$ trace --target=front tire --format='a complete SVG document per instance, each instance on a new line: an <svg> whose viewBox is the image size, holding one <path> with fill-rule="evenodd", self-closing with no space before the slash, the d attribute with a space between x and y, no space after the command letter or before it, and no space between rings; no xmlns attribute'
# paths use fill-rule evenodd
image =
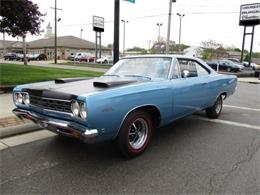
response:
<svg viewBox="0 0 260 195"><path fill-rule="evenodd" d="M215 119L218 118L221 113L223 105L223 100L222 95L220 95L215 102L213 106L206 109L206 114L208 117L209 118Z"/></svg>
<svg viewBox="0 0 260 195"><path fill-rule="evenodd" d="M137 156L144 152L151 140L152 135L153 125L151 118L151 117L147 112L143 111L139 110L141 111L134 111L127 116L122 125L116 140L117 146L123 156L127 158L132 158Z"/></svg>

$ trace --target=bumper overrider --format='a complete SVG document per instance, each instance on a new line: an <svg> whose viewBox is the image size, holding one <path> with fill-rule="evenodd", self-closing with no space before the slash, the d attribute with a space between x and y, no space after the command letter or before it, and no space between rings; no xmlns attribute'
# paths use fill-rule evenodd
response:
<svg viewBox="0 0 260 195"><path fill-rule="evenodd" d="M58 119L45 116L42 115L36 112L26 110L18 108L14 108L13 112L16 116L22 119L28 119L32 121L41 127L49 130L56 133L67 136L77 138L89 143L94 142L98 134L98 130L96 129L89 129L80 125L71 122Z"/></svg>

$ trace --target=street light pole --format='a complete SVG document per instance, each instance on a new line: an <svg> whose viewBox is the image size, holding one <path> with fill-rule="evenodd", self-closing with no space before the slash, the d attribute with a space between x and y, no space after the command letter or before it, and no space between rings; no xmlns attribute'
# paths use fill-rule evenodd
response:
<svg viewBox="0 0 260 195"><path fill-rule="evenodd" d="M57 64L57 22L58 21L62 20L59 18L57 21L57 14L57 10L63 10L58 8L57 7L57 0L55 0L55 3L54 8L52 7L49 8L54 9L54 23L55 27L54 30L55 28L54 33L54 63Z"/></svg>
<svg viewBox="0 0 260 195"><path fill-rule="evenodd" d="M180 22L179 26L180 24L179 29L179 53L181 49L181 44L180 46L181 42L181 32L182 22L182 18L186 15L184 14L177 13L178 17L179 15L180 20Z"/></svg>
<svg viewBox="0 0 260 195"><path fill-rule="evenodd" d="M82 40L82 35L83 29L81 29L80 33L80 37Z"/></svg>
<svg viewBox="0 0 260 195"><path fill-rule="evenodd" d="M54 53L55 57L54 55L54 63L57 64L57 0L55 0L55 8L54 6L55 10L54 8L55 12L55 18L54 16L55 24L55 31L54 46L55 48L54 51L55 49Z"/></svg>
<svg viewBox="0 0 260 195"><path fill-rule="evenodd" d="M160 29L163 24L164 23L159 23L155 24L158 26L158 43L160 39Z"/></svg>
<svg viewBox="0 0 260 195"><path fill-rule="evenodd" d="M166 54L169 54L170 37L171 22L172 8L172 3L177 1L175 0L169 0L169 7L168 22L168 28L167 35L166 50Z"/></svg>
<svg viewBox="0 0 260 195"><path fill-rule="evenodd" d="M124 20L120 20L123 22L123 56L125 53L125 27L126 23L130 22L125 20Z"/></svg>

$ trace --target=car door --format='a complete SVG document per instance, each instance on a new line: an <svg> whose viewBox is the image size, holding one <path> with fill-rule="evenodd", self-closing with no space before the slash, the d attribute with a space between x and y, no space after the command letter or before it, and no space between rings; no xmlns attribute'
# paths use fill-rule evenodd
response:
<svg viewBox="0 0 260 195"><path fill-rule="evenodd" d="M209 73L207 69L206 69L197 61L193 59L178 58L179 67L181 75L180 77L172 80L173 105L173 112L174 118L179 118L185 115L187 115L201 109L207 104L209 100L208 95L208 77ZM184 72L189 70L189 74L185 78Z"/></svg>

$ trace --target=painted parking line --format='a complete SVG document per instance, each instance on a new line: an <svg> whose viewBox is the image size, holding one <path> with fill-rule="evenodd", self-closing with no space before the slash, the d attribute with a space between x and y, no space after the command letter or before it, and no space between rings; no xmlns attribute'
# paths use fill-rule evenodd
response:
<svg viewBox="0 0 260 195"><path fill-rule="evenodd" d="M244 123L242 123L231 121L219 119L210 119L198 116L191 116L191 118L199 119L200 120L210 122L216 123L229 125L234 126L247 128L256 130L260 131L260 126L252 125Z"/></svg>
<svg viewBox="0 0 260 195"><path fill-rule="evenodd" d="M260 109L255 108L243 107L238 106L226 105L222 105L225 107L229 108L240 109L252 111L260 112Z"/></svg>
<svg viewBox="0 0 260 195"><path fill-rule="evenodd" d="M42 130L40 131L32 132L23 134L10 137L1 139L0 141L1 145L0 146L0 150L5 149L8 147L12 147L28 143L33 142L39 140L45 139L51 137L56 136L56 134L51 132L51 131L46 130Z"/></svg>

